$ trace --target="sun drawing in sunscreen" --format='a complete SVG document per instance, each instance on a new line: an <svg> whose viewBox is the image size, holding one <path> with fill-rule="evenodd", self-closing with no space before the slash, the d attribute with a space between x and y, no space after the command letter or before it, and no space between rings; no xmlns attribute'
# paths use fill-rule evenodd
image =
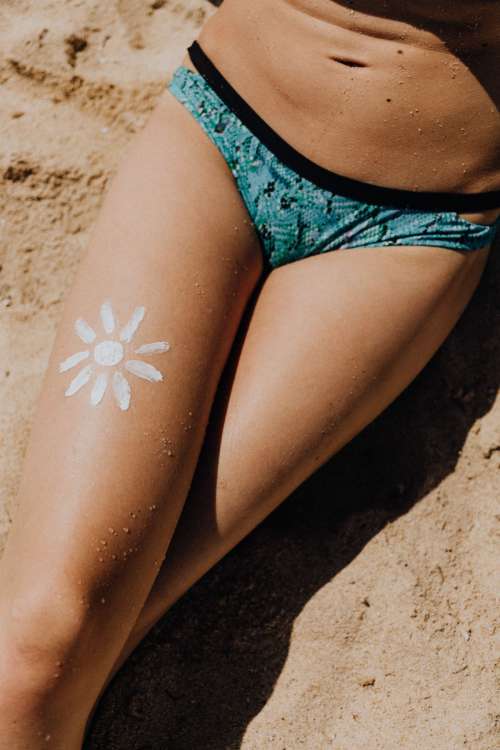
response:
<svg viewBox="0 0 500 750"><path fill-rule="evenodd" d="M89 381L94 374L96 375L90 394L90 402L94 407L102 401L110 379L115 399L121 410L127 410L130 404L131 388L123 370L151 382L163 381L163 374L152 365L140 359L125 359L126 348L131 342L145 314L145 306L136 307L127 323L116 334L117 324L110 300L105 300L100 307L100 316L105 335L102 340L94 344L97 338L96 332L82 317L75 320L74 329L80 339L94 348L79 351L70 356L59 364L59 372L64 372L86 360L93 359L82 368L70 383L65 392L65 396L72 396ZM146 355L166 352L171 348L167 341L158 341L151 343L143 344L133 350L135 354Z"/></svg>

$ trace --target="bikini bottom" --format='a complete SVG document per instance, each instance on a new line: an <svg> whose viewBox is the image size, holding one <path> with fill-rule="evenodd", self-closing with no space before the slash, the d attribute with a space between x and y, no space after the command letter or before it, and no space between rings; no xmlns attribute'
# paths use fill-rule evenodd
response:
<svg viewBox="0 0 500 750"><path fill-rule="evenodd" d="M196 40L187 49L197 73L182 64L175 70L167 88L191 113L222 154L234 177L236 186L243 200L261 243L265 263L270 269L309 256L341 248L408 245L436 246L463 251L474 251L491 243L500 225L500 215L493 224L480 224L462 218L458 212L469 213L500 207L500 191L477 193L438 193L395 189L355 180L323 168L293 148L257 114L229 83L211 61Z"/></svg>

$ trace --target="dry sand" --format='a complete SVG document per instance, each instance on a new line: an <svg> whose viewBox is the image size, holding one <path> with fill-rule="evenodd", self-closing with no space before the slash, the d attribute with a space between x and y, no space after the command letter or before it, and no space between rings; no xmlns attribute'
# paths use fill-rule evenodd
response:
<svg viewBox="0 0 500 750"><path fill-rule="evenodd" d="M89 750L303 750L414 750L494 750L500 748L500 725L494 668L498 580L495 576L495 526L499 521L500 407L500 246L497 242L477 292L457 326L427 367L391 407L303 486L287 502L193 589L151 633L110 687L97 712ZM6 538L35 402L64 297L76 269L106 184L128 140L141 125L212 6L200 0L116 0L107 4L91 0L3 0L0 10L1 61L0 326L0 542Z"/></svg>

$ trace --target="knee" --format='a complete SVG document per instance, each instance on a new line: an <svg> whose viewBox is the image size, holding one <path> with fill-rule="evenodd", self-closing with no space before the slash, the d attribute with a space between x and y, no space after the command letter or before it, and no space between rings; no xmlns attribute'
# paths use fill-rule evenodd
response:
<svg viewBox="0 0 500 750"><path fill-rule="evenodd" d="M82 648L88 617L88 610L78 592L65 590L34 582L30 591L16 595L9 603L3 602L0 608L0 671L3 683L17 689L40 690L48 689L57 683L64 666L70 664L78 650Z"/></svg>

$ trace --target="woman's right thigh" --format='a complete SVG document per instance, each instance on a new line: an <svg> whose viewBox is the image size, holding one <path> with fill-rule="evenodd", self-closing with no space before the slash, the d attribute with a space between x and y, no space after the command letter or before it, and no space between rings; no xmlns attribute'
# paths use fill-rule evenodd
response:
<svg viewBox="0 0 500 750"><path fill-rule="evenodd" d="M66 624L68 640L85 618L93 617L100 623L102 668L133 623L155 577L191 481L216 388L241 317L262 270L260 246L226 162L190 114L167 90L141 132L136 136L110 186L63 309L35 413L13 522L0 568L2 634L24 632L34 646L43 649L46 636L56 641Z"/></svg>

